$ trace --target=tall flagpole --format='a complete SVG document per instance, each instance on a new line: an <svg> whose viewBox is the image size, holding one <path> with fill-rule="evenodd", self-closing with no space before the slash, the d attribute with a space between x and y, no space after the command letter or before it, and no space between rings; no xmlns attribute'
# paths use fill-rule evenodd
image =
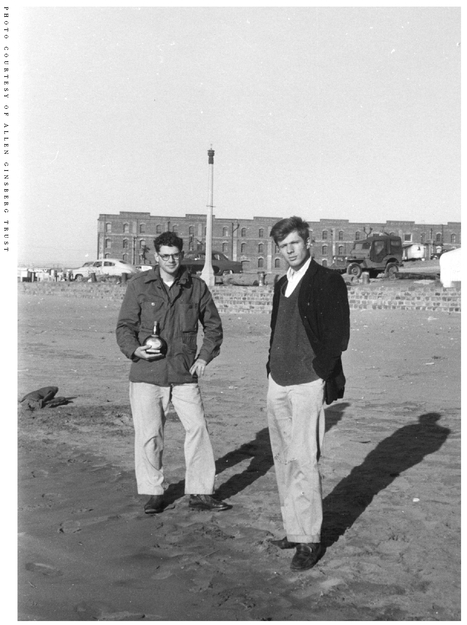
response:
<svg viewBox="0 0 467 625"><path fill-rule="evenodd" d="M208 153L209 183L206 228L205 253L205 263L200 277L204 280L209 289L215 286L215 278L212 263L212 233L213 211L213 184L214 162L214 155L215 153L211 146L207 153Z"/></svg>

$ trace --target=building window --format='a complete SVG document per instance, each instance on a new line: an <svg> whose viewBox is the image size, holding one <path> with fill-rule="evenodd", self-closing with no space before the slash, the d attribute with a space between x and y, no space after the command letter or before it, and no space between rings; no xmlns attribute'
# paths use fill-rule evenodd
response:
<svg viewBox="0 0 467 625"><path fill-rule="evenodd" d="M223 253L227 253L228 249L228 243L224 242L222 245L222 249Z"/></svg>
<svg viewBox="0 0 467 625"><path fill-rule="evenodd" d="M122 245L123 249L128 249L128 239L123 239L123 241Z"/></svg>
<svg viewBox="0 0 467 625"><path fill-rule="evenodd" d="M338 254L340 255L344 255L344 246L342 245L341 244L338 248Z"/></svg>
<svg viewBox="0 0 467 625"><path fill-rule="evenodd" d="M159 224L157 225L156 226L156 234L161 234L162 230L162 228L160 224Z"/></svg>
<svg viewBox="0 0 467 625"><path fill-rule="evenodd" d="M105 231L108 233L112 232L111 231L111 223L106 223L105 226Z"/></svg>
<svg viewBox="0 0 467 625"><path fill-rule="evenodd" d="M124 223L123 226L123 233L129 233L129 225L128 223Z"/></svg>
<svg viewBox="0 0 467 625"><path fill-rule="evenodd" d="M141 233L145 233L145 224L140 224L139 228L139 232Z"/></svg>
<svg viewBox="0 0 467 625"><path fill-rule="evenodd" d="M109 258L109 254L107 252L104 256L104 258Z"/></svg>
<svg viewBox="0 0 467 625"><path fill-rule="evenodd" d="M174 224L172 228L172 230L175 234L177 232L178 228L178 224Z"/></svg>
<svg viewBox="0 0 467 625"><path fill-rule="evenodd" d="M323 230L322 233L322 240L327 240L328 236L327 237L328 233L327 230Z"/></svg>
<svg viewBox="0 0 467 625"><path fill-rule="evenodd" d="M241 231L241 237L246 237L247 230L245 229L247 228L242 228Z"/></svg>
<svg viewBox="0 0 467 625"><path fill-rule="evenodd" d="M280 268L281 264L281 262L280 258L276 258L274 262L274 267L276 268Z"/></svg>
<svg viewBox="0 0 467 625"><path fill-rule="evenodd" d="M142 250L145 246L145 240L143 239L142 238L139 242L139 246Z"/></svg>
<svg viewBox="0 0 467 625"><path fill-rule="evenodd" d="M356 231L355 234L355 239L356 241L360 240L361 235L360 231Z"/></svg>
<svg viewBox="0 0 467 625"><path fill-rule="evenodd" d="M328 250L328 246L327 245L323 245L322 248L322 255L327 255Z"/></svg>
<svg viewBox="0 0 467 625"><path fill-rule="evenodd" d="M122 257L122 260L126 262L127 262L128 255L125 252Z"/></svg>
<svg viewBox="0 0 467 625"><path fill-rule="evenodd" d="M194 226L190 226L189 229L189 234L190 236L194 236Z"/></svg>
<svg viewBox="0 0 467 625"><path fill-rule="evenodd" d="M327 267L328 265L327 259L322 259L321 265L324 267Z"/></svg>
<svg viewBox="0 0 467 625"><path fill-rule="evenodd" d="M410 233L405 233L404 236L404 241L407 242L412 242L412 234Z"/></svg>
<svg viewBox="0 0 467 625"><path fill-rule="evenodd" d="M263 268L264 264L264 259L262 258L258 258L258 268Z"/></svg>
<svg viewBox="0 0 467 625"><path fill-rule="evenodd" d="M258 243L258 252L259 254L263 254L264 246L261 242L259 245Z"/></svg>
<svg viewBox="0 0 467 625"><path fill-rule="evenodd" d="M224 227L223 230L223 237L227 237L229 235L229 231L227 227Z"/></svg>
<svg viewBox="0 0 467 625"><path fill-rule="evenodd" d="M425 239L426 235L425 233L421 233L420 238L420 242L421 244L425 244Z"/></svg>
<svg viewBox="0 0 467 625"><path fill-rule="evenodd" d="M111 240L107 238L106 240L105 238L105 248L108 249L111 247Z"/></svg>
<svg viewBox="0 0 467 625"><path fill-rule="evenodd" d="M259 229L258 237L260 238L264 238L264 229L262 228Z"/></svg>
<svg viewBox="0 0 467 625"><path fill-rule="evenodd" d="M456 242L456 234L451 234L451 242L452 244L456 244L457 240Z"/></svg>
<svg viewBox="0 0 467 625"><path fill-rule="evenodd" d="M246 250L246 245L247 244L243 243L241 245L241 253L244 254L245 254Z"/></svg>
<svg viewBox="0 0 467 625"><path fill-rule="evenodd" d="M436 243L441 243L442 241L442 234L438 232L437 234L436 232Z"/></svg>
<svg viewBox="0 0 467 625"><path fill-rule="evenodd" d="M339 241L343 241L344 239L344 233L341 229L338 234L338 239Z"/></svg>

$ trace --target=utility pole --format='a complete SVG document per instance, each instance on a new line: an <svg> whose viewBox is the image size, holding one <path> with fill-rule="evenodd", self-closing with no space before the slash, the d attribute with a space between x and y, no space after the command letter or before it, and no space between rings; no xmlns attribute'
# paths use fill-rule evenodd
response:
<svg viewBox="0 0 467 625"><path fill-rule="evenodd" d="M207 210L206 231L205 254L205 263L200 277L204 280L209 289L215 285L215 278L212 263L212 233L213 211L213 187L214 151L211 146L207 153L208 153L209 185Z"/></svg>
<svg viewBox="0 0 467 625"><path fill-rule="evenodd" d="M231 223L231 260L237 260L237 256L236 251L234 244L234 238L235 232L239 229L240 225L237 221L236 223L232 222Z"/></svg>

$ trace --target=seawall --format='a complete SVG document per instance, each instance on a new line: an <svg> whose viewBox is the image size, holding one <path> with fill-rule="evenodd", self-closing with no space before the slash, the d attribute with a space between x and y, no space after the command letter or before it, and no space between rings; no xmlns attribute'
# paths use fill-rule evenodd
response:
<svg viewBox="0 0 467 625"><path fill-rule="evenodd" d="M438 280L405 280L383 281L378 280L367 284L348 284L349 305L351 309L388 309L433 311L459 314L461 310L461 288L444 288ZM109 281L92 283L88 282L81 283L60 281L62 282L18 282L18 292L36 296L54 295L67 297L98 298L121 301L125 291L125 285ZM273 286L267 285L262 287L216 286L212 289L213 296L220 312L231 313L269 313L271 310Z"/></svg>

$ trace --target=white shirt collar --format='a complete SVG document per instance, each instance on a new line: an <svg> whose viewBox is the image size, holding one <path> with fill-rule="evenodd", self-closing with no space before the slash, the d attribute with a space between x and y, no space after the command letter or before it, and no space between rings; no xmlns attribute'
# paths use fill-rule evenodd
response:
<svg viewBox="0 0 467 625"><path fill-rule="evenodd" d="M306 272L309 266L311 261L311 256L305 263L298 271L294 271L292 267L289 267L287 274L287 280L288 280L284 295L287 297L289 297Z"/></svg>

